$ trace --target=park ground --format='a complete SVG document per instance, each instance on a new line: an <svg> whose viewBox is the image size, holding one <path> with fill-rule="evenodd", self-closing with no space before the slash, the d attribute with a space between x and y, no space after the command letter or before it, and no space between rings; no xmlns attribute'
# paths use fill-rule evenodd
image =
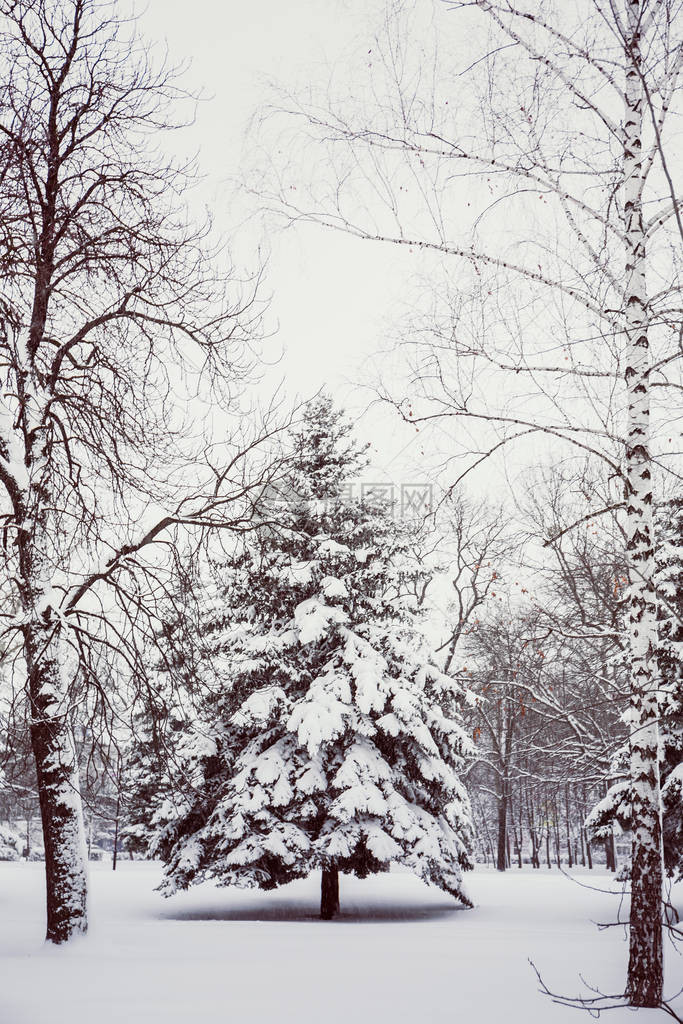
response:
<svg viewBox="0 0 683 1024"><path fill-rule="evenodd" d="M556 1024L590 1022L586 1012L555 1005L541 992L530 959L551 989L565 995L590 994L580 979L609 994L622 989L628 951L623 927L598 928L625 913L618 884L604 872L578 873L572 879L556 870L495 872L480 867L467 878L475 909L461 909L444 893L399 870L362 881L341 877L342 914L331 923L317 920L318 878L312 877L270 893L216 888L208 883L166 900L154 890L162 873L155 863L122 861L114 873L106 863L91 864L91 928L88 937L63 948L46 947L42 941L44 925L42 863L0 863L0 1024L314 1024L442 1024ZM652 1024L672 1019L660 1011L632 1011L624 1007L604 1013L605 1024ZM683 985L683 957L667 942L667 994L672 997ZM683 907L683 885L674 888L674 902ZM683 1016L683 996L673 1003Z"/></svg>

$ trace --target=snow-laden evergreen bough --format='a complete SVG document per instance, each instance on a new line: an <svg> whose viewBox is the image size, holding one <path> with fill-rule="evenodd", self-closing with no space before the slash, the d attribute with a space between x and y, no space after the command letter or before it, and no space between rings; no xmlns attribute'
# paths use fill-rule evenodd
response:
<svg viewBox="0 0 683 1024"><path fill-rule="evenodd" d="M301 430L294 438L293 468L275 501L277 523L264 511L264 525L224 574L220 596L205 629L213 634L213 667L220 682L178 749L190 784L181 814L177 798L159 809L153 850L166 861L162 891L168 894L210 877L222 884L272 888L322 868L321 915L330 918L339 907L338 872L353 872L361 878L399 862L469 905L461 879L469 866L472 832L469 798L458 774L471 745L460 721L459 707L468 696L459 683L439 669L420 632L415 613L401 597L401 580L411 570L391 508L342 499L340 486L363 466L364 456L349 438L349 427L325 398L308 405Z"/></svg>

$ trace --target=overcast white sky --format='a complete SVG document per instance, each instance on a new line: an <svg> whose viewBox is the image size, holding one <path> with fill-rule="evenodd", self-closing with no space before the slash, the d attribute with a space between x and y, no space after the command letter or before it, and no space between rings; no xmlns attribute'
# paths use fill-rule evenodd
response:
<svg viewBox="0 0 683 1024"><path fill-rule="evenodd" d="M203 89L210 98L199 106L196 123L182 135L182 144L189 151L198 150L200 167L207 178L203 193L219 228L228 232L235 221L235 200L228 182L237 175L249 141L244 135L249 121L268 96L267 80L273 78L291 87L324 62L333 65L348 48L365 45L382 4L379 0L272 0L193 0L148 0L141 19L142 32L151 41L166 41L172 60L192 62L185 80L190 89ZM273 376L284 376L290 393L309 395L325 384L355 416L360 413L368 399L354 385L369 378L365 363L385 343L397 302L404 295L413 267L409 255L388 245L380 247L310 225L270 235L265 241L271 253L266 288L272 295L270 323L279 329L270 344L273 355L283 349L283 358ZM419 461L420 439L383 408L361 419L359 431L377 444L377 462L394 476L414 472L399 453L408 445L408 453ZM249 239L253 246L260 240L256 229Z"/></svg>

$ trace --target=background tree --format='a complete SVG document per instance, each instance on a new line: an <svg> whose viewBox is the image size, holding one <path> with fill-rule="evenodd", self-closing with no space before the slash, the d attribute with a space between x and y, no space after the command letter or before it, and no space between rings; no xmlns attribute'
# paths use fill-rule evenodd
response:
<svg viewBox="0 0 683 1024"><path fill-rule="evenodd" d="M145 691L134 705L132 717L125 732L121 752L123 769L122 840L124 848L146 856L159 826L180 814L185 793L193 784L184 769L182 746L191 734L203 699L215 692L216 682L212 661L216 654L215 635L219 623L228 629L226 613L217 594L213 573L202 573L196 564L190 564L184 578L184 586L173 602L167 605L159 634L149 651L149 659L153 667L148 674Z"/></svg>

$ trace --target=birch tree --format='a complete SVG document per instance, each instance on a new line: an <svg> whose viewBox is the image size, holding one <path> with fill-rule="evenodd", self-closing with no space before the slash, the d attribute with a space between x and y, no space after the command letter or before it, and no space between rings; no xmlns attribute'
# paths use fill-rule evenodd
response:
<svg viewBox="0 0 683 1024"><path fill-rule="evenodd" d="M679 390L682 325L680 298L681 204L677 194L672 121L681 109L681 10L673 0L583 0L575 4L523 5L510 0L475 0L432 7L401 3L389 5L382 30L362 47L362 59L345 80L339 73L321 93L280 98L273 122L281 127L277 155L256 187L287 220L309 220L366 239L398 245L412 258L432 255L428 272L437 279L447 256L452 265L443 272L448 296L430 302L431 339L423 322L409 329L411 374L404 389L382 389L402 417L414 423L467 419L480 427L490 453L531 441L545 459L568 453L599 458L621 486L620 509L626 536L628 579L624 639L632 667L630 686L631 777L634 805L633 877L627 999L632 1006L659 1006L662 1001L661 807L657 747L656 607L653 578L652 472L675 472L668 454L678 433L668 414ZM604 510L589 503L588 517L597 518Z"/></svg>
<svg viewBox="0 0 683 1024"><path fill-rule="evenodd" d="M107 708L107 680L98 672L102 663L119 662L115 674L129 676L142 668L136 636L152 622L155 597L164 589L169 560L150 551L173 552L179 527L243 529L249 517L247 469L249 442L207 450L199 424L193 424L194 444L184 443L189 403L198 392L205 403L220 402L228 415L249 366L243 352L258 316L249 291L240 290L226 254L210 249L206 227L194 227L179 198L193 178L193 167L172 166L158 151L163 133L179 125L168 113L189 101L168 65L154 65L131 25L117 18L116 5L89 0L2 0L0 46L4 83L0 104L0 462L3 577L13 591L1 614L6 636L21 641L42 820L47 884L47 939L58 944L87 928L87 871L74 726L82 710L93 702Z"/></svg>

